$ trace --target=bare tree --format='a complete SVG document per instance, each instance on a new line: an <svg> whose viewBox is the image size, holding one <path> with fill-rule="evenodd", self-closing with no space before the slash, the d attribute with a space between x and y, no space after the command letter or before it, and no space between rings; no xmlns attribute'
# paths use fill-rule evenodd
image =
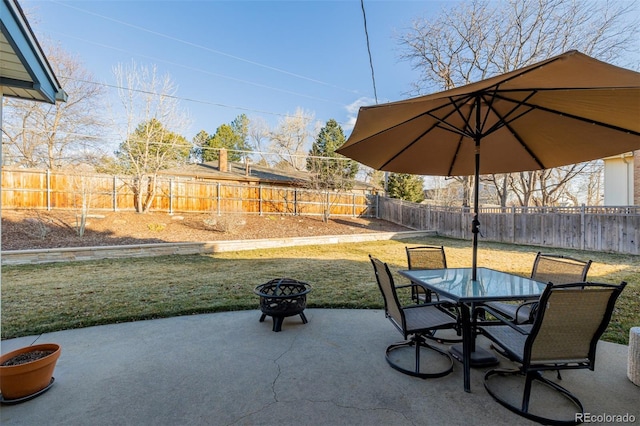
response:
<svg viewBox="0 0 640 426"><path fill-rule="evenodd" d="M414 19L410 30L398 39L404 50L399 58L411 62L413 68L420 72L420 79L412 85L414 94L422 94L432 91L452 88L522 67L561 53L573 49L609 62L620 62L625 60L625 54L640 50L637 42L640 31L638 24L637 3L625 1L525 0L504 0L500 1L472 0L454 3L433 19L421 18Z"/></svg>
<svg viewBox="0 0 640 426"><path fill-rule="evenodd" d="M293 116L288 116L281 120L277 128L271 132L270 137L271 140L270 145L271 150L277 154L279 160L275 167L289 167L295 170L305 170L306 166L306 146L312 135L310 128L313 123L314 118L312 114L304 112L302 109L297 109Z"/></svg>
<svg viewBox="0 0 640 426"><path fill-rule="evenodd" d="M568 166L545 170L537 171L540 191L539 197L536 197L536 204L543 206L552 206L561 204L563 200L563 195L568 191L565 191L567 184L584 170L588 163L581 163Z"/></svg>
<svg viewBox="0 0 640 426"><path fill-rule="evenodd" d="M4 135L3 148L4 162L23 166L56 169L81 163L91 163L101 149L102 141L100 137L105 127L105 123L100 114L104 91L102 87L93 83L94 77L83 68L79 60L66 52L58 46L47 46L47 56L55 73L68 96L67 102L58 102L54 105L16 99L4 98L3 131Z"/></svg>
<svg viewBox="0 0 640 426"><path fill-rule="evenodd" d="M512 178L509 174L491 174L493 175L486 176L483 180L487 183L491 184L495 191L496 199L497 203L502 207L506 207L507 205L509 194L509 188L510 182Z"/></svg>
<svg viewBox="0 0 640 426"><path fill-rule="evenodd" d="M262 117L259 117L250 119L249 124L249 138L259 157L258 163L267 165L269 164L269 160L265 154L268 149L268 139L271 132L267 123Z"/></svg>
<svg viewBox="0 0 640 426"><path fill-rule="evenodd" d="M420 72L420 79L414 83L410 94L421 94L456 87L519 68L572 49L578 50L599 59L623 65L633 53L638 53L640 46L637 42L640 32L637 2L620 1L532 0L504 0L500 1L472 0L454 3L432 19L422 18L415 19L410 30L398 39L403 49L401 59L411 62L414 69ZM533 191L544 193L547 189L533 184L544 184L532 173L513 175L507 182L522 205L528 205L534 195ZM575 173L568 168L562 177L560 171L550 174L559 182L567 183ZM491 180L498 183L502 178L493 176ZM540 200L551 200L547 193ZM506 201L507 195L503 193L501 203ZM563 193L558 187L553 193Z"/></svg>
<svg viewBox="0 0 640 426"><path fill-rule="evenodd" d="M90 174L83 174L81 175L73 175L69 176L69 183L71 187L73 195L73 205L76 212L76 220L74 228L79 237L83 237L84 235L93 197L96 191L97 179Z"/></svg>
<svg viewBox="0 0 640 426"><path fill-rule="evenodd" d="M537 174L533 172L521 172L517 173L512 173L511 175L510 183L512 192L516 197L520 206L529 206L535 189L537 184Z"/></svg>
<svg viewBox="0 0 640 426"><path fill-rule="evenodd" d="M121 63L114 70L119 90L118 94L122 105L126 130L111 172L124 173L133 176L129 183L134 195L134 203L137 212L144 213L148 211L155 195L158 172L188 160L192 145L180 133L188 124L187 116L180 108L175 86L169 75L159 76L155 67L150 68L133 63L125 68Z"/></svg>
<svg viewBox="0 0 640 426"><path fill-rule="evenodd" d="M590 206L597 206L602 205L603 197L601 196L602 192L604 164L601 160L596 162L590 162L587 168L588 173L586 173L587 177L585 184L584 184L586 196L584 202Z"/></svg>

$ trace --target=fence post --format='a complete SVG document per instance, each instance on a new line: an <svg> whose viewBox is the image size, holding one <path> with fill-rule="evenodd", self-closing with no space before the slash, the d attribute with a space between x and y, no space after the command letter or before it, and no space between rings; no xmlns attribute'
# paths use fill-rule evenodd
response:
<svg viewBox="0 0 640 426"><path fill-rule="evenodd" d="M580 246L581 250L585 250L585 241L586 237L585 232L585 204L581 204L580 215Z"/></svg>
<svg viewBox="0 0 640 426"><path fill-rule="evenodd" d="M219 181L217 184L217 213L219 217L221 214L221 185Z"/></svg>
<svg viewBox="0 0 640 426"><path fill-rule="evenodd" d="M47 211L51 211L51 196L50 175L50 171L48 168L46 171L46 205Z"/></svg>
<svg viewBox="0 0 640 426"><path fill-rule="evenodd" d="M169 180L169 214L172 215L173 213L173 180L171 177Z"/></svg>
<svg viewBox="0 0 640 426"><path fill-rule="evenodd" d="M356 202L356 198L355 193L352 193L352 217L355 217L356 215L356 208L355 204Z"/></svg>
<svg viewBox="0 0 640 426"><path fill-rule="evenodd" d="M260 183L259 188L259 216L261 216L263 215L262 206L262 199L263 201L262 194L262 186Z"/></svg>
<svg viewBox="0 0 640 426"><path fill-rule="evenodd" d="M511 230L512 236L512 243L515 244L516 240L516 234L515 236L516 230L516 207L514 206L511 207L512 217L512 232Z"/></svg>
<svg viewBox="0 0 640 426"><path fill-rule="evenodd" d="M117 190L116 177L114 174L112 182L112 207L114 212L118 211L117 210Z"/></svg>

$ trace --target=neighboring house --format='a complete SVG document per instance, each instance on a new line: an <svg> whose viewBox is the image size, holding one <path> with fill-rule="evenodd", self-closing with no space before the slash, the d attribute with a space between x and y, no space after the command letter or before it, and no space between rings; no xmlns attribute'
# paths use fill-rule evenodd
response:
<svg viewBox="0 0 640 426"><path fill-rule="evenodd" d="M604 159L604 206L625 206L640 205L640 151L636 151L610 157Z"/></svg>
<svg viewBox="0 0 640 426"><path fill-rule="evenodd" d="M308 172L295 170L281 170L252 163L246 164L226 161L224 150L221 150L221 161L214 161L202 163L194 163L161 171L158 174L165 177L174 177L178 179L218 182L224 182L228 184L249 185L260 185L294 187L303 188L308 187L310 176ZM355 182L351 192L366 193L376 193L380 188L361 182Z"/></svg>

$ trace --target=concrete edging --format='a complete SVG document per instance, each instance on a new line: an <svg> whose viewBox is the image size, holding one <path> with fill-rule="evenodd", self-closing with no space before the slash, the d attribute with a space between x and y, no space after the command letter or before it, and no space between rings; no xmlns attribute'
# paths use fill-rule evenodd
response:
<svg viewBox="0 0 640 426"><path fill-rule="evenodd" d="M308 237L300 237L265 239L196 242L182 243L165 243L113 246L103 246L5 251L1 253L1 265L41 264L47 263L106 259L171 255L209 254L222 252L308 245L333 244L342 243L405 239L436 235L435 231L405 231L401 232L386 232Z"/></svg>

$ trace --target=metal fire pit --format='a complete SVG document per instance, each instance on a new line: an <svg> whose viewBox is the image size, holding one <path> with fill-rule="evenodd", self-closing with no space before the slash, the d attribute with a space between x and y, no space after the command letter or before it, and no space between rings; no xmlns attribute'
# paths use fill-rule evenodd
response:
<svg viewBox="0 0 640 426"><path fill-rule="evenodd" d="M264 284L258 285L253 291L260 296L260 306L262 313L259 321L263 322L267 315L273 317L273 331L277 332L281 331L282 322L285 317L300 315L304 325L308 322L303 312L306 306L306 296L311 290L311 286L303 282L287 278L276 278Z"/></svg>

